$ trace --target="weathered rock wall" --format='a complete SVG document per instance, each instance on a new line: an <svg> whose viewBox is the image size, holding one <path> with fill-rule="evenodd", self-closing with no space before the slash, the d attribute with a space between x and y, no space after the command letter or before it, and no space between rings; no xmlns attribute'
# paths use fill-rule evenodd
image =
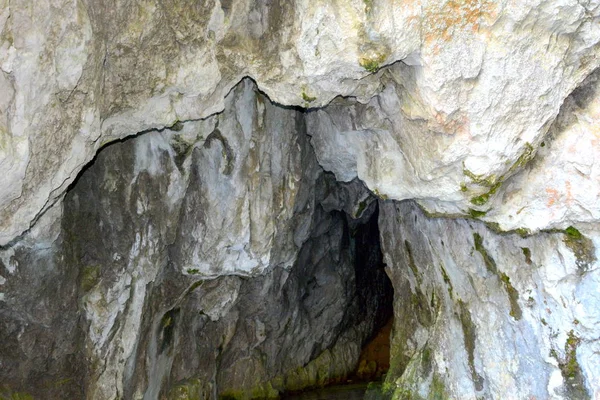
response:
<svg viewBox="0 0 600 400"><path fill-rule="evenodd" d="M600 5L595 1L556 0L500 1L416 1L402 4L383 0L260 1L238 0L194 2L48 0L0 2L0 173L3 177L3 190L0 197L0 244L7 244L33 225L42 211L56 202L102 145L135 133L207 117L224 109L224 96L245 76L250 76L273 101L284 105L323 106L336 96L354 96L366 102L376 93L394 90L370 72L399 61L392 78L402 89L398 104L381 102L381 106L389 105L387 131L369 140L382 147L378 179L360 168L359 174L371 188L398 200L411 197L427 198L428 209L446 213L466 212L472 199L495 190L535 153L565 98L599 65ZM506 227L511 225L504 213L493 218ZM535 213L523 213L527 218L536 219Z"/></svg>
<svg viewBox="0 0 600 400"><path fill-rule="evenodd" d="M397 396L476 398L584 398L598 395L597 237L599 208L596 162L600 121L600 3L592 0L461 1L248 1L168 1L0 0L0 366L0 384L56 398L149 398L188 391L204 397L225 390L265 393L346 373L374 322L353 311L356 296L368 298L370 280L350 271L361 247L375 242L347 236L376 212L371 192L381 199L380 234L395 292L394 364L386 383ZM305 367L291 376L273 359ZM339 298L323 289L329 285L342 291ZM307 319L314 329L302 330ZM332 364L341 368L323 373Z"/></svg>
<svg viewBox="0 0 600 400"><path fill-rule="evenodd" d="M275 396L280 392L343 379L355 369L363 342L390 316L391 286L383 269L377 231L377 205L361 183L340 184L318 167L299 111L277 107L257 92L254 84L247 79L229 94L223 114L167 130L151 132L104 148L67 194L62 207L55 206L27 236L2 254L3 280L1 343L3 389L48 398L174 398L188 391L206 399L228 394L240 398Z"/></svg>
<svg viewBox="0 0 600 400"><path fill-rule="evenodd" d="M463 219L429 218L412 202L387 202L382 203L379 219L384 256L395 290L395 324L392 337L392 367L384 388L396 398L453 399L596 399L600 394L600 367L598 332L600 293L598 289L600 274L597 265L598 231L594 229L584 231L550 232L524 237L516 233L503 234L492 231L481 222Z"/></svg>

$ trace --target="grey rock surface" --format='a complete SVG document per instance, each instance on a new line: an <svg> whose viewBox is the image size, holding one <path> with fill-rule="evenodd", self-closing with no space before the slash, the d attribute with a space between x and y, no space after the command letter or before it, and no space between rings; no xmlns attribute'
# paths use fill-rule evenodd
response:
<svg viewBox="0 0 600 400"><path fill-rule="evenodd" d="M362 344L377 328L392 303L381 266L380 247L394 288L395 327L392 337L392 367L382 391L395 398L600 399L600 307L598 270L600 115L600 4L597 0L455 1L326 0L310 1L0 0L0 397L118 399L198 398L267 396L344 377L354 368Z"/></svg>
<svg viewBox="0 0 600 400"><path fill-rule="evenodd" d="M566 97L599 65L600 6L596 0L458 1L417 0L401 5L384 0L286 1L215 0L199 3L187 0L166 1L4 0L0 4L0 162L3 190L0 194L0 243L5 246L35 224L41 213L56 202L103 145L136 133L207 117L224 110L223 98L244 77L253 77L262 91L278 104L311 107L324 106L337 96L353 96L366 103L377 93L391 91L381 80L381 67L391 65L399 99L387 113L393 129L354 146L380 148L381 158L373 167L382 172L375 176L358 167L369 188L397 200L405 199L407 191L427 194L430 209L447 214L465 210L471 198L482 195L517 171L523 156L530 158L541 143ZM395 145L401 129L414 139ZM498 223L509 225L506 213L496 217ZM525 212L531 226L538 216ZM412 163L412 170L407 177L405 168Z"/></svg>
<svg viewBox="0 0 600 400"><path fill-rule="evenodd" d="M15 391L39 396L102 399L127 398L176 398L183 391L195 391L203 399L230 394L243 398L274 395L280 392L343 379L354 371L363 342L389 317L392 288L383 269L377 229L377 203L372 201L356 216L357 199L370 200L369 194L361 183L340 184L318 166L298 111L278 108L257 92L252 82L246 81L229 94L223 114L183 126L178 130L156 131L106 147L67 194L62 207L56 206L41 219L50 222L2 253L3 283L1 342L2 367L1 381Z"/></svg>
<svg viewBox="0 0 600 400"><path fill-rule="evenodd" d="M579 233L551 232L525 237L515 234L498 234L480 222L462 219L429 218L412 202L397 203L388 201L381 206L380 225L384 256L395 290L395 324L393 333L392 368L388 376L388 391L394 393L394 398L519 399L593 399L599 394L598 302L600 298L597 283L600 277L596 261L599 238L596 229Z"/></svg>

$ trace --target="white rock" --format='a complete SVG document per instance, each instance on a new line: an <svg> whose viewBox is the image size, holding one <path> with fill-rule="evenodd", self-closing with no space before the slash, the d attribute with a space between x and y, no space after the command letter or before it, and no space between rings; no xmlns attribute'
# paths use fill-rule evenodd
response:
<svg viewBox="0 0 600 400"><path fill-rule="evenodd" d="M416 171L406 170L398 150L383 144L382 168L389 169L389 181L378 181L371 172L363 172L371 187L392 198L421 198L428 209L443 213L467 211L470 198L486 192L463 175L463 168L486 179L505 179L515 171L510 168L531 145L536 150L565 97L599 64L597 46L600 40L599 7L594 3L581 4L573 0L529 1L519 3L422 1L401 7L386 1L304 1L262 8L247 0L233 1L226 10L217 2L213 7L192 9L144 1L133 4L119 1L106 10L99 3L87 8L76 0L54 0L42 3L12 3L1 8L0 21L4 27L0 43L3 49L0 98L14 100L0 104L0 126L4 141L0 162L3 192L0 201L0 244L8 243L35 222L36 216L58 198L102 144L145 130L169 126L177 120L199 119L223 110L223 97L242 76L251 76L271 99L281 104L320 106L339 95L353 95L365 102L380 89L379 74L366 77L367 70L405 59L406 63L394 79L399 82L400 108L386 114L397 121L387 138L395 140ZM492 218L509 228L506 213ZM518 224L535 228L542 225L526 220ZM469 185L469 194L461 193L461 182ZM418 148L418 162L407 155ZM412 180L410 191L398 189Z"/></svg>

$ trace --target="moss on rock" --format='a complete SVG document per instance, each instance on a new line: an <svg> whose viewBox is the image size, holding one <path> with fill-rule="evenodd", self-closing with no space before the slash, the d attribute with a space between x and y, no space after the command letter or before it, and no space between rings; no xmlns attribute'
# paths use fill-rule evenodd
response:
<svg viewBox="0 0 600 400"><path fill-rule="evenodd" d="M526 247L522 247L524 248L521 248L523 254L525 258L526 263L529 265L531 265L532 264L531 253L530 249Z"/></svg>
<svg viewBox="0 0 600 400"><path fill-rule="evenodd" d="M206 384L197 379L193 379L188 381L183 382L176 385L170 389L166 397L167 400L198 400L207 398L210 394L211 390L211 384Z"/></svg>
<svg viewBox="0 0 600 400"><path fill-rule="evenodd" d="M489 191L485 193L478 196L474 197L471 199L471 203L477 206L481 206L487 203L492 195L494 195L500 187L502 183L503 182L497 182L491 186Z"/></svg>
<svg viewBox="0 0 600 400"><path fill-rule="evenodd" d="M28 393L24 392L18 392L12 391L9 387L5 386L0 386L0 400L34 400L34 397Z"/></svg>
<svg viewBox="0 0 600 400"><path fill-rule="evenodd" d="M585 389L584 379L581 368L577 360L577 349L582 339L576 336L573 330L568 333L564 348L564 357L562 360L558 360L561 373L564 379L564 385L568 394L568 398L579 399L585 399L590 398ZM558 359L556 351L554 350L553 356Z"/></svg>
<svg viewBox="0 0 600 400"><path fill-rule="evenodd" d="M563 241L568 248L572 251L576 258L576 264L581 272L585 272L590 266L593 263L597 260L595 254L595 247L591 239L588 238L573 226L569 226L564 232L565 236Z"/></svg>
<svg viewBox="0 0 600 400"><path fill-rule="evenodd" d="M468 361L472 376L472 380L477 391L482 391L484 379L478 373L475 367L474 360L474 356L476 336L476 327L472 321L470 312L466 304L462 300L458 300L459 310L459 316L464 336L464 344L467 351Z"/></svg>
<svg viewBox="0 0 600 400"><path fill-rule="evenodd" d="M381 63L383 63L387 57L385 54L376 54L366 57L360 57L359 62L360 66L364 68L367 71L371 73L377 72L379 70Z"/></svg>
<svg viewBox="0 0 600 400"><path fill-rule="evenodd" d="M80 284L81 289L85 292L90 291L98 282L100 278L100 267L96 265L89 265L84 267L83 267L81 271Z"/></svg>
<svg viewBox="0 0 600 400"><path fill-rule="evenodd" d="M312 96L310 96L303 90L301 95L303 100L308 103L310 103L316 100L316 97Z"/></svg>
<svg viewBox="0 0 600 400"><path fill-rule="evenodd" d="M473 217L472 218L476 219L484 217L487 213L487 211L483 211L472 209L470 208L468 211L469 216Z"/></svg>
<svg viewBox="0 0 600 400"><path fill-rule="evenodd" d="M518 303L519 296L518 292L511 283L509 277L504 273L499 271L493 258L488 253L484 246L482 236L476 233L473 234L475 249L481 255L487 270L491 273L497 276L503 285L508 296L511 310L508 314L516 320L520 320L522 317L522 311Z"/></svg>

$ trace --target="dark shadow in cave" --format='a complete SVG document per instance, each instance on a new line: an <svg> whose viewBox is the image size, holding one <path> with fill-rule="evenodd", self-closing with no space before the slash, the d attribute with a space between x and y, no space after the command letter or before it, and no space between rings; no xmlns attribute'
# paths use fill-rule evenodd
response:
<svg viewBox="0 0 600 400"><path fill-rule="evenodd" d="M389 370L390 350L390 337L393 314L393 286L385 270L385 265L381 248L378 222L379 210L378 201L373 202L375 209L367 222L357 227L355 235L355 269L357 292L361 299L361 314L374 313L374 325L372 330L373 334L364 343L354 379L363 381L380 379Z"/></svg>
<svg viewBox="0 0 600 400"><path fill-rule="evenodd" d="M378 201L372 201L360 218L354 219L344 212L335 211L331 212L332 217L343 219L342 251L348 251L352 261L354 279L349 283L355 287L348 289L355 295L338 329L342 332L349 332L364 323L369 324L364 331L369 333L363 337L361 343L362 352L354 370L342 380L329 381L324 387L283 393L281 399L346 399L362 397L368 382L381 380L389 368L390 352L390 337L393 314L393 286L386 272L381 249L378 222L379 210ZM309 280L306 284L311 285Z"/></svg>
<svg viewBox="0 0 600 400"><path fill-rule="evenodd" d="M205 279L190 272L182 275L181 266L187 262L179 256L197 244L179 240L190 236L194 224L202 223L206 209L200 186L202 177L193 175L180 207L168 214L169 182L165 174L135 173L135 140L123 140L102 151L71 187L66 198L63 221L64 249L67 268L79 277L73 277L75 295L89 303L88 292L107 294L124 275L142 273L126 258L113 255L128 255L139 237L151 237L146 228L152 225L161 239L141 250L155 257L151 264L157 267L157 277L147 284L136 352L128 358L123 381L124 398L132 397L136 390L143 390L149 398L170 398L182 391L199 394L197 398L216 398L237 395L247 398L260 398L291 388L373 380L385 372L389 363L389 346L381 345L390 336L380 332L392 315L393 290L384 268L378 228L378 202L366 193L360 182L338 183L332 174L315 169L302 195L313 200L301 200L295 207L311 206L310 220L298 217L289 229L309 231L303 242L294 243L298 255L293 267L283 267L275 262L272 270L254 277L227 276ZM181 169L181 163L171 162L168 151L155 155L154 163L169 173ZM375 360L368 349L359 360L359 350L377 338L384 338L375 342L380 354ZM299 139L308 162L312 153L305 135ZM75 320L83 336L90 328L86 319ZM82 380L96 378L85 367L82 360ZM359 197L368 199L360 202L357 218L351 216ZM148 206L142 214L137 211L138 199ZM125 320L124 316L110 333L114 334ZM301 215L304 209L298 208L294 214ZM73 307L74 312L82 312L81 308Z"/></svg>

